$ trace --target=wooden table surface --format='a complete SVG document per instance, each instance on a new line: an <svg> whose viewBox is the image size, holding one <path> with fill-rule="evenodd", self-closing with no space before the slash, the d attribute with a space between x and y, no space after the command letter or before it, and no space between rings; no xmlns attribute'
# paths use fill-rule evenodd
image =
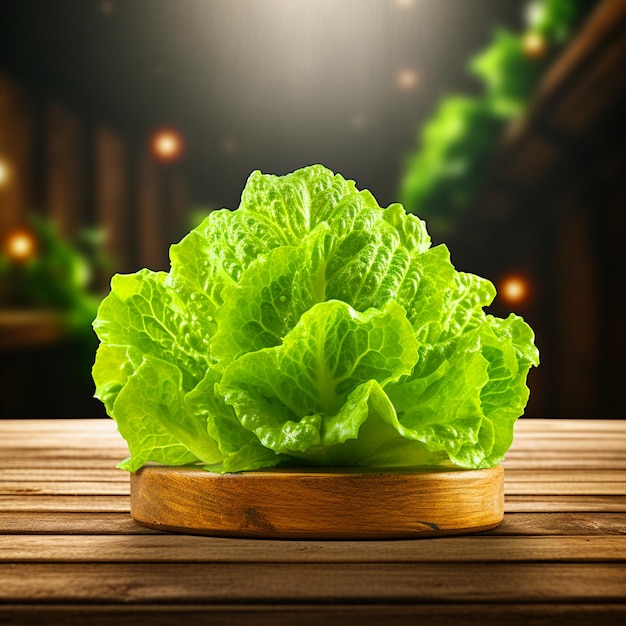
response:
<svg viewBox="0 0 626 626"><path fill-rule="evenodd" d="M113 466L128 453L111 420L0 420L0 624L135 624L145 618L152 624L207 623L218 626L226 623L311 625L428 624L626 624L626 420L544 420L523 418L517 422L515 442L505 461L505 519L496 529L474 535L387 541L296 541L231 539L161 533L138 526L129 516L129 476Z"/></svg>

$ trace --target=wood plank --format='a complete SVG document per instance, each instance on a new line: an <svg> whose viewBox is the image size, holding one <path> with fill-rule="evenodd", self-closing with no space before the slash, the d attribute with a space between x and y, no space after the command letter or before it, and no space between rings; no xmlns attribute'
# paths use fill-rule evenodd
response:
<svg viewBox="0 0 626 626"><path fill-rule="evenodd" d="M545 442L554 441L583 440L591 442L602 442L611 439L617 438L623 441L626 437L626 433L621 430L615 430L603 429L597 432L583 431L578 432L572 431L568 432L547 430L543 432L539 430L535 431L517 431L515 434L515 440L521 445L533 439L538 439Z"/></svg>
<svg viewBox="0 0 626 626"><path fill-rule="evenodd" d="M15 456L5 456L2 460L2 467L0 467L0 478L6 470L7 471L23 469L27 470L31 469L39 471L48 468L52 471L61 470L67 470L77 472L95 470L113 470L128 473L114 469L121 457L113 459L105 457L101 458L94 455L92 458L86 457L81 458L73 457L68 458L64 457L43 458L33 457L26 459Z"/></svg>
<svg viewBox="0 0 626 626"><path fill-rule="evenodd" d="M95 468L88 465L79 469L70 468L22 467L0 468L0 479L4 481L25 481L86 482L90 481L101 482L129 482L129 473L110 466ZM599 469L591 473L587 470L578 468L550 468L542 470L513 467L507 469L505 480L511 483L524 482L540 483L545 482L626 482L626 469Z"/></svg>
<svg viewBox="0 0 626 626"><path fill-rule="evenodd" d="M65 489L75 494L75 489L86 489L93 492L96 483L101 484L103 489L108 489L107 483L128 483L130 479L129 473L115 468L109 460L101 459L97 466L88 461L50 466L42 462L39 467L30 467L12 466L0 468L0 488L12 493L21 490L26 486L20 483L27 482L34 489L50 493ZM505 475L505 486L509 493L522 493L532 485L537 487L539 493L544 493L546 489L558 491L558 485L563 485L564 493L574 492L578 485L581 490L577 493L599 493L599 489L607 489L606 493L626 494L626 470L597 468L593 471L577 468L567 468L527 469L524 465L511 467L507 465ZM94 483L83 488L82 483Z"/></svg>
<svg viewBox="0 0 626 626"><path fill-rule="evenodd" d="M0 434L9 433L13 432L20 433L33 430L34 432L41 433L45 432L49 433L54 432L64 433L71 432L85 432L90 433L95 430L109 432L116 432L116 424L112 419L104 418L76 418L74 419L4 419L0 420Z"/></svg>
<svg viewBox="0 0 626 626"><path fill-rule="evenodd" d="M492 605L483 603L429 604L415 602L402 604L373 604L367 603L322 605L264 604L228 605L168 604L156 603L148 605L116 604L101 605L87 604L12 604L0 606L0 618L21 626L39 626L44 623L55 623L70 626L109 626L113 623L119 626L133 626L142 621L149 622L151 626L169 626L180 623L191 623L200 625L221 626L244 623L248 626L320 626L345 626L351 624L362 626L403 626L422 622L432 626L466 626L505 623L509 626L561 626L585 624L598 624L602 626L623 626L626 615L626 604L601 605L572 603L568 604L517 604L503 603Z"/></svg>
<svg viewBox="0 0 626 626"><path fill-rule="evenodd" d="M117 496L130 494L130 484L128 479L125 481L110 481L102 482L92 481L88 482L82 481L69 481L65 482L57 481L4 481L0 483L0 495L22 495L26 496L51 495L110 495Z"/></svg>
<svg viewBox="0 0 626 626"><path fill-rule="evenodd" d="M27 497L11 496L0 496L0 511L30 511L37 512L54 511L77 512L130 512L130 499L125 496L39 496ZM601 512L626 512L626 496L551 496L547 497L535 496L513 495L505 497L505 512L588 512L592 511Z"/></svg>
<svg viewBox="0 0 626 626"><path fill-rule="evenodd" d="M550 418L528 418L522 417L515 422L515 431L516 435L531 432L547 433L552 431L563 432L570 434L577 432L626 432L626 419L602 419L598 418L582 419Z"/></svg>
<svg viewBox="0 0 626 626"><path fill-rule="evenodd" d="M548 458L534 459L529 455L516 458L507 457L502 464L505 469L505 473L511 469L519 468L533 470L554 470L575 468L589 472L610 469L617 469L621 470L626 469L626 456L619 458L604 459L600 458L584 458L576 457L552 459Z"/></svg>
<svg viewBox="0 0 626 626"><path fill-rule="evenodd" d="M90 459L94 458L99 459L110 459L113 464L128 456L128 452L121 449L116 449L112 448L108 449L95 446L91 448L81 446L74 449L67 447L59 448L52 446L53 447L30 448L12 448L6 452L3 451L3 456L18 458L22 458L27 462L30 457L50 459Z"/></svg>
<svg viewBox="0 0 626 626"><path fill-rule="evenodd" d="M348 541L300 541L248 540L186 535L162 534L158 535L100 536L78 535L0 535L0 560L7 562L103 563L116 562L166 563L429 563L461 562L465 563L528 562L619 562L626 560L626 541L620 536L616 536L514 537L481 535L438 538L432 541L416 541L412 540L356 542Z"/></svg>
<svg viewBox="0 0 626 626"><path fill-rule="evenodd" d="M564 432L573 437L578 433L595 433L600 434L608 432L626 433L626 419L600 419L532 418L522 417L515 422L515 437L523 436L528 433L537 433L548 436L552 433ZM75 419L4 419L0 420L0 434L13 432L22 433L26 428L28 432L32 430L39 433L54 433L65 434L79 432L90 434L97 430L102 432L117 433L114 420L107 418L77 418Z"/></svg>
<svg viewBox="0 0 626 626"><path fill-rule="evenodd" d="M537 435L532 437L520 437L515 446L510 449L509 454L520 451L531 451L536 454L544 452L565 452L572 453L580 451L593 455L607 451L612 452L616 451L622 453L626 452L626 436L607 435L601 438L592 436L586 437L571 437L545 438Z"/></svg>
<svg viewBox="0 0 626 626"><path fill-rule="evenodd" d="M37 437L33 434L30 438L28 432L17 435L13 434L5 435L1 447L10 450L16 448L47 448L54 447L63 448L67 447L74 448L78 448L87 446L93 448L107 448L112 445L123 448L127 447L121 436L115 433L64 433L62 437L47 432L43 437Z"/></svg>
<svg viewBox="0 0 626 626"><path fill-rule="evenodd" d="M48 455L45 459L34 455L24 458L17 456L7 456L2 452L0 475L6 470L16 470L23 469L43 470L47 468L54 470L64 470L88 471L98 469L119 471L123 474L122 470L114 470L117 463L128 455L120 454L111 456L89 455L75 456L77 455L62 456L60 452L58 457ZM621 470L626 469L626 457L615 457L607 460L600 457L592 458L583 458L574 456L566 458L562 457L553 459L547 458L536 459L529 455L513 458L507 457L502 464L505 468L505 472L519 468L531 470L556 470L577 469L586 471L599 470Z"/></svg>
<svg viewBox="0 0 626 626"><path fill-rule="evenodd" d="M77 512L130 512L130 498L126 496L104 496L88 495L78 496L52 495L14 496L8 496L0 495L0 511L26 511L39 512L54 511Z"/></svg>
<svg viewBox="0 0 626 626"><path fill-rule="evenodd" d="M516 482L531 482L535 483L540 482L626 482L626 469L613 468L609 469L598 469L592 473L587 470L578 468L550 468L539 471L534 469L522 468L508 468L505 477L505 481Z"/></svg>
<svg viewBox="0 0 626 626"><path fill-rule="evenodd" d="M95 468L91 466L87 465L84 467L75 468L59 467L18 467L0 468L0 480L9 482L14 481L44 481L67 482L77 481L84 482L92 481L101 482L129 482L129 473L108 465L104 467Z"/></svg>
<svg viewBox="0 0 626 626"><path fill-rule="evenodd" d="M12 512L0 512L0 534L81 534L85 535L136 534L154 534L158 532L137 524L128 513L45 512L14 511ZM626 535L626 513L599 513L559 512L557 513L508 513L502 523L483 535L518 535L531 536L554 535Z"/></svg>
<svg viewBox="0 0 626 626"><path fill-rule="evenodd" d="M104 451L110 448L127 450L127 445L120 436L91 434L77 435L68 434L63 436L45 435L41 437L31 431L20 439L16 438L5 437L0 444L0 448L13 451L17 454L54 448L74 450L84 448ZM601 454L605 451L623 453L626 449L626 436L613 434L601 439L592 437L546 439L538 437L528 438L516 442L510 449L508 454L514 454L524 452L537 452L571 453L580 451L589 456Z"/></svg>
<svg viewBox="0 0 626 626"><path fill-rule="evenodd" d="M153 534L157 532L139 525L126 513L108 513L104 515L97 513L39 512L18 512L4 513L0 512L0 533L22 534L129 534ZM593 535L626 534L626 515L622 513L600 513L560 512L558 513L508 513L497 527L483 534L490 535L530 535L534 536L549 535Z"/></svg>
<svg viewBox="0 0 626 626"><path fill-rule="evenodd" d="M570 450L566 449L558 450L538 450L526 449L528 450L517 449L509 450L506 455L506 459L527 459L548 458L552 460L556 460L561 459L567 462L572 459L581 458L581 460L594 460L619 461L623 459L623 453L619 448L615 450L611 451L600 448L593 450L587 450L581 446L581 450Z"/></svg>
<svg viewBox="0 0 626 626"><path fill-rule="evenodd" d="M530 535L534 536L553 535L590 535L594 534L605 535L615 534L620 535L626 535L626 513L575 512L533 513L514 513L508 512L500 525L488 532L489 535L510 535L515 536Z"/></svg>
<svg viewBox="0 0 626 626"><path fill-rule="evenodd" d="M66 534L99 535L159 534L158 532L140 525L135 522L128 512L123 513L111 512L74 512L54 511L50 512L12 511L10 512L0 512L0 534ZM584 530L588 533L594 532L590 529ZM611 522L607 522L611 528Z"/></svg>
<svg viewBox="0 0 626 626"><path fill-rule="evenodd" d="M184 563L178 564L124 563L42 564L21 563L5 565L0 573L0 602L22 603L121 602L132 603L159 602L246 603L263 602L301 604L317 603L370 602L373 597L378 603L427 602L568 602L623 603L626 592L626 570L622 564L610 563L555 564L549 563L472 563L459 567L459 563L372 564L258 563Z"/></svg>
<svg viewBox="0 0 626 626"><path fill-rule="evenodd" d="M533 513L554 512L617 512L622 513L626 512L626 496L604 496L600 495L590 496L555 496L507 495L505 499L505 513L529 512Z"/></svg>
<svg viewBox="0 0 626 626"><path fill-rule="evenodd" d="M73 496L59 495L5 496L0 496L0 511L29 511L38 512L54 511L77 512L130 512L130 499L126 496L101 496L93 495ZM553 496L510 495L505 497L504 507L505 513L525 512L529 513L550 512L626 512L626 496Z"/></svg>
<svg viewBox="0 0 626 626"><path fill-rule="evenodd" d="M505 495L609 495L626 496L626 482L541 482L527 482L505 481Z"/></svg>

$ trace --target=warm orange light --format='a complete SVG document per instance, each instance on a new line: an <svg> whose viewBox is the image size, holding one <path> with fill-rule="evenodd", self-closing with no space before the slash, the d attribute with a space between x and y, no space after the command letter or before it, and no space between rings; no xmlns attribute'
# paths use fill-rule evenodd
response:
<svg viewBox="0 0 626 626"><path fill-rule="evenodd" d="M0 187L5 185L9 181L10 175L10 169L8 165L4 160L0 160Z"/></svg>
<svg viewBox="0 0 626 626"><path fill-rule="evenodd" d="M183 145L181 136L177 132L170 130L161 130L154 135L152 141L152 149L155 156L159 159L165 161L172 161L178 159L182 153Z"/></svg>
<svg viewBox="0 0 626 626"><path fill-rule="evenodd" d="M12 233L7 240L6 250L10 258L16 261L24 261L34 256L36 249L36 241L34 237L30 232L23 230L19 230Z"/></svg>
<svg viewBox="0 0 626 626"><path fill-rule="evenodd" d="M499 291L503 300L510 304L519 304L523 303L529 298L530 288L528 281L524 277L518 276L509 276L502 280Z"/></svg>
<svg viewBox="0 0 626 626"><path fill-rule="evenodd" d="M409 68L402 68L396 74L395 79L396 85L400 90L406 92L413 91L419 86L419 76L416 70Z"/></svg>
<svg viewBox="0 0 626 626"><path fill-rule="evenodd" d="M523 51L526 56L532 59L540 59L546 54L548 47L548 43L545 37L540 33L531 31L526 34L523 39L522 44Z"/></svg>

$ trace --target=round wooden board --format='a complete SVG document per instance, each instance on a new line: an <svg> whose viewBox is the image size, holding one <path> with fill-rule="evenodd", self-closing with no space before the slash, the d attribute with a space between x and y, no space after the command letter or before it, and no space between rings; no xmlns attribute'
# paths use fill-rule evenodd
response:
<svg viewBox="0 0 626 626"><path fill-rule="evenodd" d="M502 466L479 470L429 470L425 471L385 470L308 469L269 470L220 475L196 468L147 465L131 475L131 515L139 523L154 529L219 536L267 538L358 539L404 538L468 533L491 529L502 521L504 506Z"/></svg>

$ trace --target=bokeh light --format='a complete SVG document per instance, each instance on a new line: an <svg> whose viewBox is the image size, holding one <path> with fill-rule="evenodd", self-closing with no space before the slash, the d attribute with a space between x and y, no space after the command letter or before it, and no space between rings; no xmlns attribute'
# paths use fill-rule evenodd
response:
<svg viewBox="0 0 626 626"><path fill-rule="evenodd" d="M532 31L526 34L523 39L522 44L523 51L526 56L532 59L540 59L545 55L548 49L548 43L545 37L540 33Z"/></svg>
<svg viewBox="0 0 626 626"><path fill-rule="evenodd" d="M6 251L8 255L12 260L20 262L26 261L34 256L36 252L36 240L32 233L26 230L20 229L12 232L8 237L6 243Z"/></svg>
<svg viewBox="0 0 626 626"><path fill-rule="evenodd" d="M530 285L528 279L520 275L510 275L503 278L500 282L498 291L502 299L507 303L511 305L518 305L526 303L530 296Z"/></svg>
<svg viewBox="0 0 626 626"><path fill-rule="evenodd" d="M182 155L183 147L183 140L179 133L173 130L159 130L153 135L151 143L152 151L155 157L162 161L173 161L178 159Z"/></svg>
<svg viewBox="0 0 626 626"><path fill-rule="evenodd" d="M8 183L10 176L10 169L8 165L5 161L0 159L0 187Z"/></svg>
<svg viewBox="0 0 626 626"><path fill-rule="evenodd" d="M414 68L406 67L396 71L395 82L398 89L404 92L410 92L416 90L420 82L418 73Z"/></svg>

